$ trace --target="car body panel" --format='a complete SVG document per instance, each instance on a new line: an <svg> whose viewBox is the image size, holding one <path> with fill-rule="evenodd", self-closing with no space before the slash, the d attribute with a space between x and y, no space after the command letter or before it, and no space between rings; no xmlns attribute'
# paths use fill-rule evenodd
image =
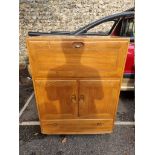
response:
<svg viewBox="0 0 155 155"><path fill-rule="evenodd" d="M130 74L128 73L134 74L135 71L134 66L134 45L135 47L134 43L130 43L128 49L127 57L125 66L124 73Z"/></svg>

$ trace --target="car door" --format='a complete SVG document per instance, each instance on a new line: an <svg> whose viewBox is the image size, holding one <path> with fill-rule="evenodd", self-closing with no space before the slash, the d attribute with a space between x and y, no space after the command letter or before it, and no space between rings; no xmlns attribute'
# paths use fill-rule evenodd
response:
<svg viewBox="0 0 155 155"><path fill-rule="evenodd" d="M126 78L128 78L127 75L131 75L134 74L134 49L135 46L134 41L134 17L129 17L131 18L123 18L121 22L122 22L121 25L122 23L121 27L120 34L119 36L124 37L130 37L130 44L129 44L127 57L124 71L125 73Z"/></svg>

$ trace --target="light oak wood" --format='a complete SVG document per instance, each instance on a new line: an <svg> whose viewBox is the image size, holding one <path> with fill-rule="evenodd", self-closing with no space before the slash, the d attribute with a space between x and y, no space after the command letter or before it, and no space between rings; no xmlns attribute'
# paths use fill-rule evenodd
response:
<svg viewBox="0 0 155 155"><path fill-rule="evenodd" d="M79 116L84 117L84 116L88 118L94 118L98 117L103 118L106 113L112 119L115 112L116 101L118 97L120 80L105 80L99 79L101 80L80 80L79 89Z"/></svg>
<svg viewBox="0 0 155 155"><path fill-rule="evenodd" d="M125 60L126 54L123 50L127 50L128 43L124 40L118 41L115 39L107 39L103 38L103 40L94 39L78 38L76 40L71 38L70 40L64 39L61 40L57 38L51 38L48 40L44 40L48 38L42 37L42 40L33 40L29 41L28 46L31 51L30 56L33 62L32 68L33 72L33 76L39 78L44 77L51 78L56 77L54 78L71 77L100 77L98 76L105 77L121 77L121 75L124 65L123 65ZM79 44L82 43L82 47L78 48L74 47Z"/></svg>
<svg viewBox="0 0 155 155"><path fill-rule="evenodd" d="M42 133L49 134L84 134L107 133L112 132L119 96L121 83L127 52L129 40L124 38L102 37L63 36L62 36L46 36L42 37L27 37L27 46L29 53L29 58L35 92L39 117L41 124Z"/></svg>
<svg viewBox="0 0 155 155"><path fill-rule="evenodd" d="M113 120L111 119L108 120L104 119L70 119L62 119L60 120L42 121L41 124L41 129L42 133L49 134L94 134L108 133L112 132L113 124Z"/></svg>
<svg viewBox="0 0 155 155"><path fill-rule="evenodd" d="M41 119L45 119L62 118L73 118L77 116L78 108L77 95L78 97L77 90L77 81L75 80L35 80L36 92L36 93L38 100L39 111L40 113Z"/></svg>

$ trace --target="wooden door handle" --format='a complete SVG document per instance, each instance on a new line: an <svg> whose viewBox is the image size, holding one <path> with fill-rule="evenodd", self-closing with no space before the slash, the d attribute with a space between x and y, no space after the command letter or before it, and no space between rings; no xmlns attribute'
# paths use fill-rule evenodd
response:
<svg viewBox="0 0 155 155"><path fill-rule="evenodd" d="M82 42L75 42L72 44L74 48L80 48L84 46L84 43Z"/></svg>
<svg viewBox="0 0 155 155"><path fill-rule="evenodd" d="M79 100L80 103L84 103L84 95L80 95Z"/></svg>
<svg viewBox="0 0 155 155"><path fill-rule="evenodd" d="M97 126L104 126L104 123L99 122L98 124L97 122Z"/></svg>
<svg viewBox="0 0 155 155"><path fill-rule="evenodd" d="M71 101L72 103L76 103L76 95L72 95L71 97Z"/></svg>

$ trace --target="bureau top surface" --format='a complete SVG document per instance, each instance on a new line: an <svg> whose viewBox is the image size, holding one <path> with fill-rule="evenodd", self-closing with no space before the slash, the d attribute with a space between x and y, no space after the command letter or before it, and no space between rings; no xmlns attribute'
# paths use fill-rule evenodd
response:
<svg viewBox="0 0 155 155"><path fill-rule="evenodd" d="M38 41L54 40L80 40L78 39L82 40L81 39L89 41L93 40L91 41L98 41L96 40L100 41L98 40L105 41L110 41L108 40L115 41L119 41L117 40L122 41L128 41L129 43L130 39L131 38L124 38L116 36L73 36L57 35L52 35L54 36L50 35L52 36L27 36L26 40L27 38L27 40Z"/></svg>

